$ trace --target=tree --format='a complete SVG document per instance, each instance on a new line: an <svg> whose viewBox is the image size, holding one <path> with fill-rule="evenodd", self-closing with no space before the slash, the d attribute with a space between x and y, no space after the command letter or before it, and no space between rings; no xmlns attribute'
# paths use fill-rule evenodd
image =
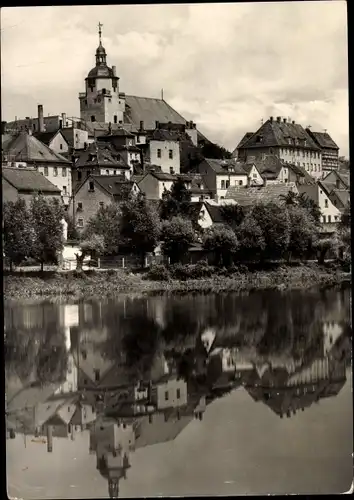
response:
<svg viewBox="0 0 354 500"><path fill-rule="evenodd" d="M204 248L215 253L217 265L226 266L230 265L236 252L238 247L238 243L237 238L233 230L229 228L221 227L211 227L207 232L205 236L204 243Z"/></svg>
<svg viewBox="0 0 354 500"><path fill-rule="evenodd" d="M298 206L307 210L314 220L316 224L320 224L321 211L317 203L313 200L305 193L298 194L292 191L288 191L287 195L280 195L280 198L284 201L286 205Z"/></svg>
<svg viewBox="0 0 354 500"><path fill-rule="evenodd" d="M299 257L303 257L313 246L316 242L318 237L318 228L313 218L306 209L295 205L289 205L287 209L290 217L290 239L288 249L288 259L290 260L292 255Z"/></svg>
<svg viewBox="0 0 354 500"><path fill-rule="evenodd" d="M205 158L220 159L230 159L232 155L229 151L224 148L224 147L214 143L208 141L202 146L201 150L202 156Z"/></svg>
<svg viewBox="0 0 354 500"><path fill-rule="evenodd" d="M169 221L165 221L162 226L161 236L162 242L162 250L170 259L171 263L180 262L187 253L190 246L194 241L195 235L192 223L190 220L179 217L174 217Z"/></svg>
<svg viewBox="0 0 354 500"><path fill-rule="evenodd" d="M224 220L232 229L236 230L242 222L245 216L245 212L243 207L239 205L233 205L221 205L220 210L221 214Z"/></svg>
<svg viewBox="0 0 354 500"><path fill-rule="evenodd" d="M81 254L76 253L76 266L77 264L76 270L81 271L83 267L84 259L88 256L94 258L103 253L105 248L104 239L101 235L93 234L81 241L80 246Z"/></svg>
<svg viewBox="0 0 354 500"><path fill-rule="evenodd" d="M3 241L5 257L9 260L11 272L13 264L18 265L27 257L31 256L33 252L35 237L32 221L31 214L27 207L24 199L20 199L15 202L5 202L3 206Z"/></svg>
<svg viewBox="0 0 354 500"><path fill-rule="evenodd" d="M120 243L123 243L120 237L121 221L121 210L118 204L112 203L100 208L95 215L89 219L83 235L84 239L90 238L94 234L102 237L104 241L104 253L108 255L113 255L118 253Z"/></svg>
<svg viewBox="0 0 354 500"><path fill-rule="evenodd" d="M68 225L67 230L67 239L70 240L79 240L80 237L78 232L75 226L74 221L72 216L70 216L68 212L65 212L64 214L64 218Z"/></svg>
<svg viewBox="0 0 354 500"><path fill-rule="evenodd" d="M263 237L265 242L265 247L261 257L262 259L269 258L281 258L288 247L290 239L290 220L288 211L274 202L272 202L267 204L259 203L251 211L252 216L262 230Z"/></svg>
<svg viewBox="0 0 354 500"><path fill-rule="evenodd" d="M132 198L121 205L122 216L121 219L121 235L124 237L134 253L140 257L142 267L144 267L145 257L147 252L152 252L158 244L160 235L160 221L157 213L153 206L150 205L143 194L139 193L136 197Z"/></svg>
<svg viewBox="0 0 354 500"><path fill-rule="evenodd" d="M244 219L240 225L236 233L239 241L239 251L240 257L244 259L248 259L252 260L261 254L265 249L266 244L262 229L261 228L255 218L249 213Z"/></svg>
<svg viewBox="0 0 354 500"><path fill-rule="evenodd" d="M317 253L318 263L320 264L324 264L326 256L327 256L330 251L336 252L338 248L338 241L334 238L321 238L316 242L315 246Z"/></svg>
<svg viewBox="0 0 354 500"><path fill-rule="evenodd" d="M49 262L53 263L57 262L58 252L62 250L63 246L63 230L61 222L64 216L63 209L55 199L49 201L42 196L37 196L32 199L30 208L35 235L34 257L40 262L42 271L44 263Z"/></svg>
<svg viewBox="0 0 354 500"><path fill-rule="evenodd" d="M191 193L189 191L186 187L182 179L178 178L172 185L171 191L165 191L163 194L162 199L160 203L160 216L162 220L169 220L173 217L180 216L189 218L190 214Z"/></svg>

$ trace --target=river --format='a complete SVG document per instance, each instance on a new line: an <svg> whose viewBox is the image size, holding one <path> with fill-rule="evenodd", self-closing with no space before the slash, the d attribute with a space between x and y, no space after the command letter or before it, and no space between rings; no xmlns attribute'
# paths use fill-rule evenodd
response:
<svg viewBox="0 0 354 500"><path fill-rule="evenodd" d="M121 296L117 298L76 303L58 301L6 303L4 313L5 337L5 375L7 406L7 433L6 448L8 495L22 499L124 497L263 494L328 494L348 491L352 481L353 423L351 357L350 289L337 289L283 292L278 291L209 295L134 297Z"/></svg>

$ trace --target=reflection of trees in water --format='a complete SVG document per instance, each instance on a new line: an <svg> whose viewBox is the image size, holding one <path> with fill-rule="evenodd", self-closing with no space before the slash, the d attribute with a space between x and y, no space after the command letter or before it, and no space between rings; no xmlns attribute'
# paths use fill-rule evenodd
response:
<svg viewBox="0 0 354 500"><path fill-rule="evenodd" d="M21 329L17 328L11 329L7 329L6 333L5 348L5 366L8 373L16 373L22 382L26 384L33 382L45 383L46 382L59 382L65 380L68 363L64 332L55 325L49 324L40 330L36 329Z"/></svg>

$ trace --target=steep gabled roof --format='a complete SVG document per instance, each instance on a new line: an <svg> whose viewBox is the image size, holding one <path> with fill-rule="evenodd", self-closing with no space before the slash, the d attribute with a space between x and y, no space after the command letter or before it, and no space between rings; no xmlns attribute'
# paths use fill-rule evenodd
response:
<svg viewBox="0 0 354 500"><path fill-rule="evenodd" d="M225 220L222 214L222 207L214 205L209 204L206 200L204 203L213 223L217 223L222 224L220 223L225 223Z"/></svg>
<svg viewBox="0 0 354 500"><path fill-rule="evenodd" d="M322 149L326 149L326 148L339 150L338 146L330 136L328 133L324 132L314 132L308 128L306 128L306 132L310 135L318 146Z"/></svg>
<svg viewBox="0 0 354 500"><path fill-rule="evenodd" d="M21 132L14 137L13 140L5 144L4 152L12 157L13 160L19 160L33 162L50 162L70 164L68 160L59 154L50 149L50 148L35 137L25 132Z"/></svg>
<svg viewBox="0 0 354 500"><path fill-rule="evenodd" d="M97 175L90 176L101 186L114 197L121 198L125 198L129 194L133 187L134 183L135 182L124 179L123 176L98 175Z"/></svg>
<svg viewBox="0 0 354 500"><path fill-rule="evenodd" d="M157 122L164 123L186 124L186 120L165 101L161 99L141 97L129 95L125 95L125 99L126 103L125 122L132 124L136 127L140 127L140 121L144 121L144 128L147 130L154 130Z"/></svg>
<svg viewBox="0 0 354 500"><path fill-rule="evenodd" d="M339 201L341 206L338 206L336 205L339 210L341 210L347 207L349 203L350 199L350 192L347 190L342 189L342 190L335 189L331 192L331 196L334 195Z"/></svg>
<svg viewBox="0 0 354 500"><path fill-rule="evenodd" d="M165 172L149 171L151 172L147 172L150 174L158 180L161 181L176 181L178 178L179 177L175 174L163 173Z"/></svg>
<svg viewBox="0 0 354 500"><path fill-rule="evenodd" d="M306 140L306 146L301 145L301 147L318 150L320 149L312 138L301 125L288 121L287 122L268 119L249 139L245 141L239 149L246 148L260 148L282 146L296 146L296 144L289 144L288 139L294 140L293 139L302 141Z"/></svg>
<svg viewBox="0 0 354 500"><path fill-rule="evenodd" d="M243 168L242 163L238 162L235 162L235 160L227 160L215 159L205 158L204 160L216 174L231 175L247 175L246 171Z"/></svg>
<svg viewBox="0 0 354 500"><path fill-rule="evenodd" d="M49 132L41 132L33 133L33 136L40 141L48 146L52 140L57 134L61 134L65 141L69 144L64 134L62 128L58 130Z"/></svg>
<svg viewBox="0 0 354 500"><path fill-rule="evenodd" d="M127 164L123 159L124 158L118 156L118 151L114 148L112 144L105 142L101 142L97 141L96 143L91 143L86 150L81 150L78 154L78 158L75 164L75 168L78 168L88 166L98 166L101 168L109 167L119 169L128 169L130 168Z"/></svg>
<svg viewBox="0 0 354 500"><path fill-rule="evenodd" d="M260 158L256 159L252 162L256 167L262 177L269 179L277 179L281 170L285 165L279 157L275 155L270 154L266 155L264 159Z"/></svg>
<svg viewBox="0 0 354 500"><path fill-rule="evenodd" d="M237 151L240 147L241 149L245 143L253 136L254 132L247 132L240 141L236 147L232 154L233 157L236 156Z"/></svg>
<svg viewBox="0 0 354 500"><path fill-rule="evenodd" d="M36 170L30 167L26 168L2 167L2 176L20 192L36 192L53 193L53 195L61 193L60 189L49 181L46 177Z"/></svg>
<svg viewBox="0 0 354 500"><path fill-rule="evenodd" d="M318 204L319 202L319 187L317 183L315 184L308 184L298 185L298 190L300 194L304 193L305 194L312 200Z"/></svg>
<svg viewBox="0 0 354 500"><path fill-rule="evenodd" d="M246 187L232 186L228 188L225 198L226 199L230 198L236 201L240 206L248 206L256 204L258 202L266 203L273 202L283 203L282 196L286 196L291 191L298 193L297 186L293 183L282 184L278 184L270 184L260 187Z"/></svg>
<svg viewBox="0 0 354 500"><path fill-rule="evenodd" d="M301 177L303 182L307 184L315 184L316 180L302 167L294 164L285 164L286 167L293 171L296 175Z"/></svg>

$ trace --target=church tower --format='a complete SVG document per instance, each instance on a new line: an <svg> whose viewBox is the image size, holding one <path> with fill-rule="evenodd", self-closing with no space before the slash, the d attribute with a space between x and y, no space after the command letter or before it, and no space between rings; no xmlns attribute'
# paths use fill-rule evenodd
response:
<svg viewBox="0 0 354 500"><path fill-rule="evenodd" d="M101 29L103 25L99 22L98 26L99 30L99 45L96 51L96 66L89 72L85 82L85 92L79 93L80 107L80 116L82 120L90 122L117 123L123 124L125 105L125 94L119 92L119 77L116 76L116 66L109 67L106 61L107 55L101 39L102 33Z"/></svg>

